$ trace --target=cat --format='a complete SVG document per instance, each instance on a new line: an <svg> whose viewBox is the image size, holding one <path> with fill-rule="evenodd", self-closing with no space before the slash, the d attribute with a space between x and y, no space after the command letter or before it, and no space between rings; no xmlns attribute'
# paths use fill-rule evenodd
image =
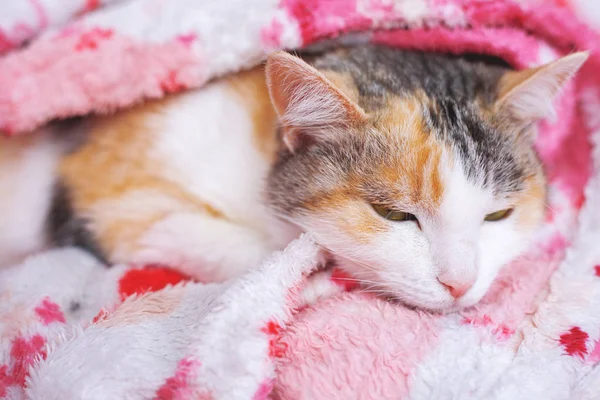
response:
<svg viewBox="0 0 600 400"><path fill-rule="evenodd" d="M270 54L265 65L216 80L201 88L139 105L112 115L87 118L77 130L86 132L83 142L56 158L56 195L53 205L48 205L48 236L54 245L75 244L88 248L109 263L168 264L202 281L224 281L254 267L275 250L280 250L303 231L310 232L340 267L376 290L417 308L444 312L475 305L487 291L501 267L523 253L544 216L546 187L543 169L533 147L536 122L552 114L554 97L585 61L588 53L576 53L537 68L519 71L470 57L408 51L373 45L330 49L301 58L281 51Z"/></svg>

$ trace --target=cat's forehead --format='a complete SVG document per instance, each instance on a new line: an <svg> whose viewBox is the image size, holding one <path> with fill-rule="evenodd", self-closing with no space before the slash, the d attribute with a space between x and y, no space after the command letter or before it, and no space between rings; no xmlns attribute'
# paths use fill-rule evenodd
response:
<svg viewBox="0 0 600 400"><path fill-rule="evenodd" d="M430 133L449 146L461 163L465 174L470 181L492 189L496 192L510 193L520 190L523 181L531 171L528 169L533 153L530 142L517 140L516 127L506 126L499 127L485 117L486 111L473 103L460 103L451 99L437 99L423 107L423 117Z"/></svg>
<svg viewBox="0 0 600 400"><path fill-rule="evenodd" d="M388 96L379 108L372 113L373 130L387 141L388 145L382 147L382 151L387 152L384 158L395 159L402 169L408 168L413 174L428 173L428 169L459 168L471 184L491 190L495 193L512 193L520 190L523 182L531 171L529 166L534 164L530 158L534 155L528 143L520 143L514 140L510 132L504 132L485 118L486 112L475 103L459 102L449 99L430 98L422 92L417 92L407 96Z"/></svg>
<svg viewBox="0 0 600 400"><path fill-rule="evenodd" d="M530 143L520 143L511 139L511 125L498 126L490 121L490 109L497 95L497 85L507 69L470 62L465 60L441 55L426 55L416 52L405 52L383 48L366 46L358 48L344 49L329 53L314 63L330 80L372 116L378 129L386 134L391 143L401 141L412 143L404 162L419 161L438 147L437 153L445 151L461 163L469 180L498 192L509 192L519 190L520 183L529 172L526 167L532 163Z"/></svg>
<svg viewBox="0 0 600 400"><path fill-rule="evenodd" d="M444 168L454 163L453 157L447 145L436 135L432 135L423 114L422 98L418 96L388 96L379 110L371 115L372 125L366 136L377 137L376 142L381 141L378 147L382 154L379 158L384 161L376 167L375 174L380 176L385 182L380 187L385 185L390 189L389 197L394 198L402 197L403 202L408 203L419 204L423 207L433 210L439 207L444 190Z"/></svg>

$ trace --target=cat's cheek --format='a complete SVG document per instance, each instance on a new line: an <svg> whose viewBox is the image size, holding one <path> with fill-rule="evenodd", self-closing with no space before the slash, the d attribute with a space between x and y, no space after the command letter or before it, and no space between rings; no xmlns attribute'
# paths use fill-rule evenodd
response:
<svg viewBox="0 0 600 400"><path fill-rule="evenodd" d="M428 241L418 227L413 222L400 222L392 224L384 221L385 229L367 230L353 229L364 220L359 213L345 213L341 215L330 212L325 215L312 214L304 217L301 224L314 235L318 243L328 249L334 254L337 265L356 278L366 280L370 289L398 299L407 304L432 311L444 311L453 306L454 300L443 286L437 281L437 270L432 262Z"/></svg>

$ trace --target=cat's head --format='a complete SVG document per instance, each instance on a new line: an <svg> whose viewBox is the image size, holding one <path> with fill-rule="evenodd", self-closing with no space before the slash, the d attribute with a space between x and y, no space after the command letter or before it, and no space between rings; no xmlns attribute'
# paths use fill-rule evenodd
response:
<svg viewBox="0 0 600 400"><path fill-rule="evenodd" d="M584 53L574 54L539 68L519 72L442 58L433 63L457 63L449 69L463 69L444 77L430 77L434 84L449 86L439 90L422 76L423 83L412 85L410 71L394 76L395 60L392 51L372 48L353 55L343 51L326 57L312 66L282 51L270 56L266 70L272 101L281 119L282 150L269 178L268 188L271 205L280 216L313 233L319 242L333 254L342 266L374 291L393 296L410 305L432 310L447 311L475 304L485 294L501 267L523 252L544 215L546 188L542 169L533 148L535 122L552 112L552 101L562 85L577 71L588 56ZM451 89L452 79L466 79L465 88ZM415 68L419 55L405 54L400 57L416 57L405 68Z"/></svg>

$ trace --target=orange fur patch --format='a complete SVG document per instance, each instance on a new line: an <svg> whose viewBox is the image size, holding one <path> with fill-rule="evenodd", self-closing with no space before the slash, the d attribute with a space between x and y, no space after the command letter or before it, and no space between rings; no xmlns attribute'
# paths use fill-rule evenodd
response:
<svg viewBox="0 0 600 400"><path fill-rule="evenodd" d="M546 186L545 181L542 174L540 173L531 178L527 179L525 183L526 187L524 191L517 197L515 206L518 211L517 218L517 224L522 227L529 229L537 226L544 217L545 210Z"/></svg>
<svg viewBox="0 0 600 400"><path fill-rule="evenodd" d="M322 209L326 209L330 212L337 214L338 226L343 230L344 234L359 242L367 243L373 240L376 234L386 230L386 225L382 223L381 218L374 214L369 205L359 198L355 192L349 192L344 190L340 190L329 195L317 198L306 206L315 210Z"/></svg>
<svg viewBox="0 0 600 400"><path fill-rule="evenodd" d="M150 200L155 193L172 199L171 212L176 209L193 210L206 213L216 218L225 218L221 212L190 193L180 186L162 177L153 171L161 170L160 161L153 159L150 153L152 142L161 129L159 115L162 108L167 106L171 99L161 101L144 104L112 116L98 118L93 121L86 143L62 160L59 169L62 180L69 189L71 200L76 211L89 219L99 244L112 261L112 254L118 246L132 245L139 235L153 223L165 216L169 209L149 207L145 203L135 209L119 210L118 200L123 199L135 192L147 191Z"/></svg>
<svg viewBox="0 0 600 400"><path fill-rule="evenodd" d="M443 184L440 175L440 162L444 146L432 135L427 132L422 118L421 109L422 100L417 97L405 99L394 97L388 99L388 103L378 118L378 129L386 134L394 137L390 138L390 142L399 144L398 157L392 160L388 165L382 166L381 174L390 185L390 187L399 186L402 194L413 204L419 204L428 211L432 212L439 207L443 193Z"/></svg>
<svg viewBox="0 0 600 400"><path fill-rule="evenodd" d="M382 222L379 217L373 214L373 213L365 203L359 203L356 201L348 201L346 205L342 207L343 211L343 215L340 216L341 226L347 236L353 237L356 241L366 243L375 239L377 233L386 232L386 225L381 223Z"/></svg>
<svg viewBox="0 0 600 400"><path fill-rule="evenodd" d="M266 83L264 67L262 66L227 77L227 81L236 94L245 102L247 108L250 112L253 125L253 136L255 145L264 156L271 161L274 161L278 146L276 133L277 119L277 115L271 103L268 89Z"/></svg>

